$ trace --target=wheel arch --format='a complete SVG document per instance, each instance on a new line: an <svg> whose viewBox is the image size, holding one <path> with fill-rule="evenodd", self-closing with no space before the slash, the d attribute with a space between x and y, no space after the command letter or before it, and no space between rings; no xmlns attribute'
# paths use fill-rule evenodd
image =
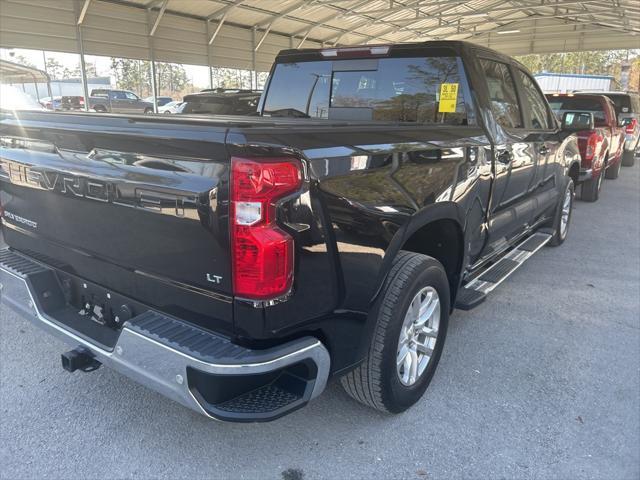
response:
<svg viewBox="0 0 640 480"><path fill-rule="evenodd" d="M468 241L465 235L464 223L464 216L461 206L453 202L443 202L431 206L415 214L405 227L396 234L387 249L381 268L381 273L374 299L378 297L384 285L394 259L401 250L428 255L439 261L445 269L450 286L452 309L455 302L455 298L461 281L461 275L465 261L466 246Z"/></svg>
<svg viewBox="0 0 640 480"><path fill-rule="evenodd" d="M580 162L575 160L569 164L568 167L566 174L568 176L571 178L577 187L580 173Z"/></svg>

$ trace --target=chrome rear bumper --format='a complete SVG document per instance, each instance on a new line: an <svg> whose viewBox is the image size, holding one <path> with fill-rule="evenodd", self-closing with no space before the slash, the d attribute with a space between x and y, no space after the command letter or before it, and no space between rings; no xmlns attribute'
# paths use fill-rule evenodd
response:
<svg viewBox="0 0 640 480"><path fill-rule="evenodd" d="M0 253L0 302L72 347L84 347L99 362L208 417L230 421L265 421L272 420L300 408L323 391L329 374L330 360L327 350L318 339L307 337L266 350L252 350L233 344L229 340L157 311L149 310L134 317L125 323L113 349L105 348L56 319L56 313L48 308L50 298L58 294L53 287L44 292L38 289L42 282L35 279L50 276L56 284L54 270L21 254L4 249ZM233 382L234 393L227 393L228 380ZM246 379L247 391L238 390L238 384L242 385Z"/></svg>

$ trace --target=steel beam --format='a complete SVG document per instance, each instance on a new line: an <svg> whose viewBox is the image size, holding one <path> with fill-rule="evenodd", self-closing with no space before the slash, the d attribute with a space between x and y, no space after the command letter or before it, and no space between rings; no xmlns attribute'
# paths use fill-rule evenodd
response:
<svg viewBox="0 0 640 480"><path fill-rule="evenodd" d="M251 89L257 89L257 70L256 72L257 64L257 60L256 56L257 48L255 47L256 43L256 26L252 30L252 70Z"/></svg>
<svg viewBox="0 0 640 480"><path fill-rule="evenodd" d="M164 0L159 11L159 12L149 33L150 36L154 36L155 33L166 10L169 0Z"/></svg>
<svg viewBox="0 0 640 480"><path fill-rule="evenodd" d="M207 52L207 64L209 72L209 88L213 89L213 76L211 50L211 44L206 44ZM206 26L206 38L209 38L210 32L210 23L207 19L205 22Z"/></svg>
<svg viewBox="0 0 640 480"><path fill-rule="evenodd" d="M89 110L89 95L84 51L83 35L81 23L77 21L76 26L76 36L77 46L79 53L80 57L80 61L81 79L83 91L84 99L84 110L87 111ZM76 8L76 13L79 13L78 18L79 20L82 12L77 12L79 5L77 2L74 2L74 7ZM84 6L83 4L83 9L88 6L88 2L86 0Z"/></svg>
<svg viewBox="0 0 640 480"><path fill-rule="evenodd" d="M147 36L149 53L151 73L151 82L153 101L153 109L154 113L158 114L157 96L158 98L157 85L157 74L155 60L154 38L150 34L151 30L150 26L151 20L151 9L147 9L147 28L148 34Z"/></svg>
<svg viewBox="0 0 640 480"><path fill-rule="evenodd" d="M91 0L84 0L84 3L80 11L80 13L78 17L77 22L78 25L82 25L83 22L89 6L91 2Z"/></svg>

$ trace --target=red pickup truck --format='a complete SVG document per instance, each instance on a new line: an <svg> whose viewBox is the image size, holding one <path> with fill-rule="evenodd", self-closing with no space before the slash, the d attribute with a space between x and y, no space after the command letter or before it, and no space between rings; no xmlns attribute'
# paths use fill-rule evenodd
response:
<svg viewBox="0 0 640 480"><path fill-rule="evenodd" d="M618 177L622 158L625 135L624 127L620 126L618 122L614 103L607 97L603 95L585 94L559 94L547 94L547 98L554 113L561 119L565 111L583 111L591 113L594 118L594 129L577 132L581 157L581 166L579 180L581 184L581 199L592 202L598 200L603 178L614 179Z"/></svg>

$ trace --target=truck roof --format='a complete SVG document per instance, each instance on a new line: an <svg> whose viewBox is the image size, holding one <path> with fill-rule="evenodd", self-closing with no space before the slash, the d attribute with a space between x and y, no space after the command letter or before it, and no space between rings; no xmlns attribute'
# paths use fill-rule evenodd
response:
<svg viewBox="0 0 640 480"><path fill-rule="evenodd" d="M275 63L281 62L282 63L291 62L299 60L330 59L326 52L334 51L355 52L363 51L363 56L369 55L378 58L415 51L418 55L422 49L431 49L453 50L458 55L471 51L475 53L484 53L500 59L506 63L515 63L522 65L521 63L511 57L492 49L466 41L456 40L435 40L431 41L394 44L373 44L339 47L335 47L296 49L288 49L280 51L276 58ZM384 53L364 53L367 50L376 52L376 49L381 52L385 49L387 49Z"/></svg>

